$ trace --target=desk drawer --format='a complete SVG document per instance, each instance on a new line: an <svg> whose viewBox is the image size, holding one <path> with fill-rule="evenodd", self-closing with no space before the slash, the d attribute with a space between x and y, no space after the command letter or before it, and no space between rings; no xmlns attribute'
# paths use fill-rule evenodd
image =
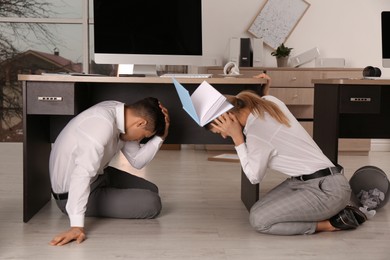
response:
<svg viewBox="0 0 390 260"><path fill-rule="evenodd" d="M346 85L340 87L340 113L359 114L373 114L380 113L381 99L381 86L350 86Z"/></svg>
<svg viewBox="0 0 390 260"><path fill-rule="evenodd" d="M271 77L272 81L271 86L274 87L290 87L309 88L313 88L313 83L310 81L315 78L320 78L320 74L321 75L319 71L307 71L289 70L281 71L271 70L266 73Z"/></svg>
<svg viewBox="0 0 390 260"><path fill-rule="evenodd" d="M55 83L51 82L50 84L46 83L38 82L29 82L26 87L27 109L27 114L39 114L62 115L73 115L76 113L75 108L75 83Z"/></svg>
<svg viewBox="0 0 390 260"><path fill-rule="evenodd" d="M287 105L313 105L314 103L314 88L273 88L272 85L269 91L270 95L274 96L281 100Z"/></svg>

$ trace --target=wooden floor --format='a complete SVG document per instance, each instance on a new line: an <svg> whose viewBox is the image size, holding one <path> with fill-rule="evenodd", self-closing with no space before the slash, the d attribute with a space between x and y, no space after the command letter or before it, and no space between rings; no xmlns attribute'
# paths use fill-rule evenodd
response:
<svg viewBox="0 0 390 260"><path fill-rule="evenodd" d="M131 220L87 218L86 222L88 239L82 244L72 243L62 247L53 247L48 245L49 240L59 232L68 228L68 218L59 211L52 200L28 223L22 223L22 143L0 143L0 259L144 259L270 259L274 260L283 259L318 260L341 259L390 260L390 203L378 211L374 217L356 230L295 236L278 236L258 234L249 225L247 211L239 199L240 168L238 163L207 161L207 151L190 149L160 151L154 161L145 169L136 173L156 183L159 187L163 203L163 212L158 218L151 220ZM366 156L340 156L340 163L345 166L348 179L360 167L366 165L375 165L390 174L390 153L376 152ZM283 176L275 173L267 176L261 186L261 194L283 180ZM121 156L112 163L119 167L133 171Z"/></svg>

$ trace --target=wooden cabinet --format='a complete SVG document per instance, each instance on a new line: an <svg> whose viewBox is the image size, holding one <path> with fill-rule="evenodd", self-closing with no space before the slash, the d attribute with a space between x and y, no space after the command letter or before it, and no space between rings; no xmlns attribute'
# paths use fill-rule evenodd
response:
<svg viewBox="0 0 390 260"><path fill-rule="evenodd" d="M269 94L277 97L285 103L293 114L298 119L308 132L312 135L313 123L314 88L313 79L340 78L362 78L362 68L285 68L265 67L263 68L249 67L240 68L241 77L252 77L261 73L265 70L272 80L271 86ZM370 139L339 139L339 151L343 152L363 154L367 154L370 149ZM218 67L209 67L204 70L208 73L212 73L216 77L221 77L222 72L222 68Z"/></svg>

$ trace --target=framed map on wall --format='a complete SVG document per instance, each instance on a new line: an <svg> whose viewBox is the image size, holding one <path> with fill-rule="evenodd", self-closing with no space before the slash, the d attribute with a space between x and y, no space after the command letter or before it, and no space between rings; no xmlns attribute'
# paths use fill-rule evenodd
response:
<svg viewBox="0 0 390 260"><path fill-rule="evenodd" d="M262 38L266 44L275 49L281 44L284 43L302 17L309 7L311 5L304 0L268 0L258 14L248 30L252 34L258 38Z"/></svg>

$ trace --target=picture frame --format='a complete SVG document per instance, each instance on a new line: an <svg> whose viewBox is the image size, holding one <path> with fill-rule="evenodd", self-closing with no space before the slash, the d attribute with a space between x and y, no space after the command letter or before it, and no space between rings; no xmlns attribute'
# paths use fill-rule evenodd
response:
<svg viewBox="0 0 390 260"><path fill-rule="evenodd" d="M265 44L275 49L280 45L285 42L298 23L310 6L310 4L304 0L268 0L266 2L247 31L258 38L262 38Z"/></svg>

